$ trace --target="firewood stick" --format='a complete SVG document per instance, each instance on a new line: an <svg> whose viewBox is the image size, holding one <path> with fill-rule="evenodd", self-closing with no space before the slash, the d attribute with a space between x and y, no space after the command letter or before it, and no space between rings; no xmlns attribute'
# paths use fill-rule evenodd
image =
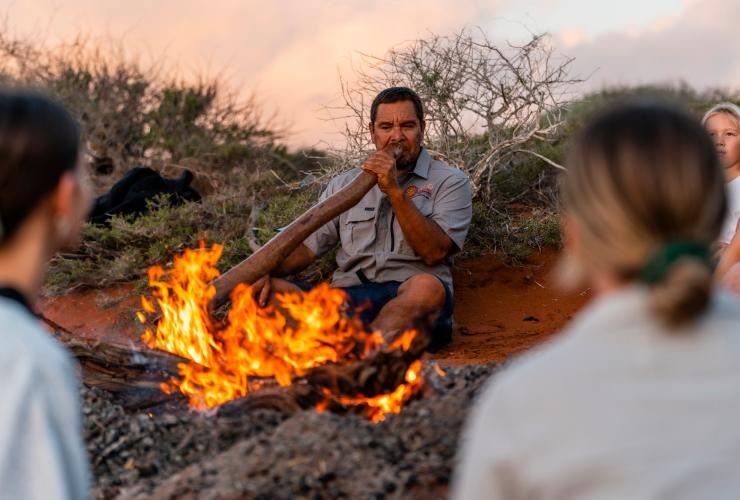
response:
<svg viewBox="0 0 740 500"><path fill-rule="evenodd" d="M233 289L240 283L251 284L274 270L309 236L319 228L358 203L377 182L377 177L373 174L363 170L354 180L325 200L311 208L249 257L222 275L213 282L216 289L216 294L212 302L217 307L225 301ZM401 147L394 144L390 151L397 160L401 153Z"/></svg>

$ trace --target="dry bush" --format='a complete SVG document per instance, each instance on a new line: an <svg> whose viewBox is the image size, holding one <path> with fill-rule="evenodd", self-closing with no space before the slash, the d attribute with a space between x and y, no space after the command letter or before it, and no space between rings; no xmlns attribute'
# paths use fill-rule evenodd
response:
<svg viewBox="0 0 740 500"><path fill-rule="evenodd" d="M476 192L490 181L493 173L524 155L532 155L556 168L561 166L537 151L536 143L553 139L563 123L566 106L570 99L572 86L580 80L568 76L568 69L572 59L556 54L550 46L546 35L535 35L524 45L498 44L488 39L482 30L465 29L451 36L433 35L392 49L382 57L363 55L362 65L351 80L341 79L343 106L328 109L333 119L343 120L346 148L332 151L343 165L357 162L372 149L367 132L370 103L379 90L392 86L407 86L417 91L424 102L427 122L426 145L435 156L467 172Z"/></svg>
<svg viewBox="0 0 740 500"><path fill-rule="evenodd" d="M272 208L259 221L258 232L268 234L288 222L282 215L297 212L310 203L310 196L295 196L293 185L311 166L302 153L291 154L280 142L284 134L273 118L264 118L254 97L243 98L229 89L221 76L206 77L191 83L155 63L148 65L127 57L123 49L112 42L102 45L80 36L72 42L56 45L15 37L0 25L0 85L35 89L51 94L67 105L82 124L88 162L99 194L135 165L147 165L172 178L185 168L195 172L194 186L204 197L203 202L174 207L162 200L152 200L150 213L141 217L114 217L109 227L86 225L80 246L53 259L45 291L58 294L74 287L98 287L145 279L148 266L170 262L174 254L188 247L196 247L199 241L225 243L220 269L234 265L253 251L249 218L257 201L269 200ZM100 167L105 164L114 166L108 175L100 175Z"/></svg>
<svg viewBox="0 0 740 500"><path fill-rule="evenodd" d="M229 89L221 77L208 77L192 83L164 70L161 64L154 63L147 65L126 56L121 46L111 42L104 47L83 37L54 46L9 35L9 30L0 28L0 81L5 85L38 88L55 96L70 108L82 124L91 166L113 165L113 180L133 166L143 164L162 168L171 165L188 167L211 175L227 168L256 169L260 163L269 160L284 169L292 167L286 149L276 144L283 134L273 119L264 119L255 98L241 98Z"/></svg>

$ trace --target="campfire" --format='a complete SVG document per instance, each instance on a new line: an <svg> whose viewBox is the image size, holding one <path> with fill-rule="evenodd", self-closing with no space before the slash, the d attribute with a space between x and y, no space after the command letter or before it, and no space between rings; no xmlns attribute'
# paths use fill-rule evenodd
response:
<svg viewBox="0 0 740 500"><path fill-rule="evenodd" d="M261 308L254 299L250 285L240 284L231 292L231 307L225 320L214 319L210 309L217 291L212 282L221 275L215 267L224 248L217 244L208 249L202 243L199 249L186 251L175 259L170 271L157 266L148 270L152 298L141 297L143 311L136 313L140 323L153 324L144 331L143 339L147 346L171 353L184 359L178 366L178 375L163 383L160 388L167 394L179 392L186 396L191 407L199 410L210 409L277 385L284 388L308 384L319 396L313 407L321 411L338 407L359 409L373 422L381 421L386 414L399 412L405 403L421 390L423 384L421 354L426 344L418 329L406 330L387 343L379 332L367 332L361 322L346 306L344 291L321 284L305 294L291 293L276 294L276 304Z"/></svg>

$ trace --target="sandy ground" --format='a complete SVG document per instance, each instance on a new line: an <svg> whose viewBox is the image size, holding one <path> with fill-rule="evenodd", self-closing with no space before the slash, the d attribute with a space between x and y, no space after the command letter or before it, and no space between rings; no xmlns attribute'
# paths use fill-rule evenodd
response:
<svg viewBox="0 0 740 500"><path fill-rule="evenodd" d="M456 263L454 271L455 297L455 329L452 342L436 355L440 362L456 365L494 361L502 361L548 339L559 331L590 298L589 290L585 290L574 293L564 293L556 288L552 275L559 255L554 251L547 250L532 255L524 262L516 266L507 265L498 257L493 255Z"/></svg>
<svg viewBox="0 0 740 500"><path fill-rule="evenodd" d="M452 342L434 356L443 364L456 365L502 361L548 339L559 330L590 297L588 291L564 294L554 286L551 274L557 260L557 253L551 249L533 255L517 266L507 265L498 256L493 255L457 262L454 271L455 295L455 329ZM42 299L38 307L42 314L67 330L84 337L95 338L125 345L138 343L143 328L134 320L134 314L139 308L139 299L128 286L114 289L79 291L63 296Z"/></svg>

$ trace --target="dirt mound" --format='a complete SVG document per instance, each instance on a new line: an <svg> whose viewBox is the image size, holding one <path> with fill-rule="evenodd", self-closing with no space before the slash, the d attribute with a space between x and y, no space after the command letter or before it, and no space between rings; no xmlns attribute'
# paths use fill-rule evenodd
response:
<svg viewBox="0 0 740 500"><path fill-rule="evenodd" d="M494 364L448 369L443 393L413 402L398 415L390 415L381 423L373 424L361 418L305 411L288 416L269 411L252 412L228 418L192 413L176 416L171 415L127 414L102 391L83 389L86 440L93 469L95 498L343 498L437 498L443 496L449 482L461 428L473 395L494 370Z"/></svg>

